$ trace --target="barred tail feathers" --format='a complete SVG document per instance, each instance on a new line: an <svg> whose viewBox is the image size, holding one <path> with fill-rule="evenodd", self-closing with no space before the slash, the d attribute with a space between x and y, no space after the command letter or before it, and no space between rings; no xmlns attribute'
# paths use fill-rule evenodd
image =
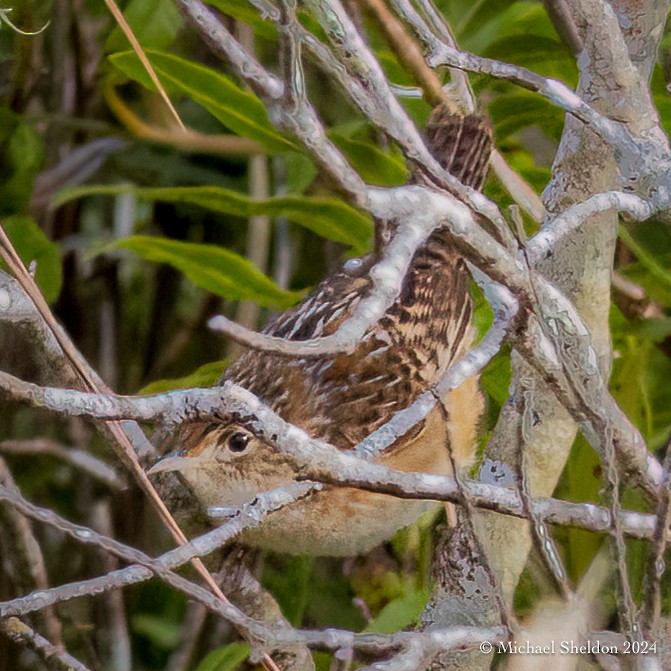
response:
<svg viewBox="0 0 671 671"><path fill-rule="evenodd" d="M425 131L428 147L443 168L466 185L478 190L482 188L487 174L488 164L493 145L491 130L488 124L482 117L475 115L462 116L449 111L443 106L439 106L433 112L427 124Z"/></svg>

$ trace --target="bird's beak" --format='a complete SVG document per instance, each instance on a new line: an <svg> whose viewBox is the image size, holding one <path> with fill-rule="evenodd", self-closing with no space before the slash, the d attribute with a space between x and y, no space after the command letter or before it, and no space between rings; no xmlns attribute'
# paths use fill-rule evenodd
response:
<svg viewBox="0 0 671 671"><path fill-rule="evenodd" d="M147 472L148 475L153 475L158 473L174 471L180 471L192 463L194 459L181 456L168 456L156 462Z"/></svg>

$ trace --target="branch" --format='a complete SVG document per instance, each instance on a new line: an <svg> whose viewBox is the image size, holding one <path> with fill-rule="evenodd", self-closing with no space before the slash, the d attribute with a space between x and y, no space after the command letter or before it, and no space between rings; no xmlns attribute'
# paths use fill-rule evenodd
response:
<svg viewBox="0 0 671 671"><path fill-rule="evenodd" d="M5 373L0 373L0 388L13 389L17 400L26 400L37 406L74 416L91 416L101 419L133 418L138 421L178 422L211 419L222 419L234 415L243 419L257 437L275 446L299 464L301 480L315 480L389 494L402 498L460 502L460 493L454 478L450 477L398 471L366 461L349 452L343 452L328 444L311 438L302 430L284 421L248 391L229 382L218 388L179 390L160 395L135 397L103 396L75 391L40 387L17 379ZM534 514L548 523L577 526L599 532L608 531L610 524L610 514L607 509L589 504L575 504L554 499L535 499L531 501ZM516 517L525 517L524 508L517 492L504 487L464 481L464 486L473 505ZM626 534L640 538L651 538L655 525L655 516L622 511L622 524Z"/></svg>
<svg viewBox="0 0 671 671"><path fill-rule="evenodd" d="M128 484L125 478L117 473L115 469L105 462L82 450L72 447L66 447L52 440L39 438L32 440L5 440L0 442L0 453L23 455L48 455L61 460L73 467L79 469L108 487L114 491L120 491L127 488Z"/></svg>
<svg viewBox="0 0 671 671"><path fill-rule="evenodd" d="M569 235L595 215L601 213L613 211L626 214L636 221L644 221L654 216L654 207L637 195L618 191L612 191L593 195L583 202L572 205L563 212L551 219L543 227L526 245L526 255L530 265L536 266L552 254L554 248L561 239Z"/></svg>
<svg viewBox="0 0 671 671"><path fill-rule="evenodd" d="M246 528L260 523L267 514L314 490L314 485L295 485L291 487L281 487L260 496L252 503L242 506L239 513L231 521L156 559L152 559L143 553L81 526L72 524L51 511L39 508L1 488L0 498L9 502L31 518L50 524L72 536L80 542L89 543L106 549L127 562L136 564L103 577L45 590L0 604L0 619L27 614L62 601L141 582L156 576L204 604L212 611L226 618L253 639L281 647L290 644L302 643L327 650L351 647L376 653L394 649L416 641L425 646L436 646L442 649L475 645L485 641L494 643L505 638L508 632L502 628L483 629L459 628L422 634L414 632L401 632L391 635L359 634L331 629L326 631L303 631L263 625L247 617L231 605L223 602L208 591L170 571L198 556L203 556L216 549Z"/></svg>
<svg viewBox="0 0 671 671"><path fill-rule="evenodd" d="M299 109L292 111L282 104L284 88L280 80L266 71L234 38L218 19L215 13L198 0L175 0L178 7L215 54L227 62L264 102L268 110L271 122L300 139L324 171L359 205L365 205L364 183L342 154L327 137L323 125L319 120L313 107L305 100L301 100Z"/></svg>
<svg viewBox="0 0 671 671"><path fill-rule="evenodd" d="M403 281L416 251L426 240L439 223L430 211L417 211L414 217L399 221L397 233L384 250L380 259L370 270L371 290L368 295L360 300L349 315L332 335L317 338L295 341L253 332L220 315L208 321L210 328L223 333L240 343L258 350L269 350L284 356L319 357L352 352L363 338L370 327L381 319L398 296ZM458 217L463 213L463 206L456 208L446 216Z"/></svg>
<svg viewBox="0 0 671 671"><path fill-rule="evenodd" d="M491 222L500 237L510 248L514 248L514 240L503 217L495 204L485 198L478 192L463 185L453 176L442 168L426 146L410 118L397 100L376 58L356 29L339 0L305 0L306 6L311 8L328 38L338 58L340 69L344 68L348 77L339 76L339 82L354 104L375 124L397 142L405 157L420 169L429 180L453 194ZM350 58L351 54L357 54L356 58Z"/></svg>
<svg viewBox="0 0 671 671"><path fill-rule="evenodd" d="M172 569L217 550L244 530L259 525L267 514L303 497L315 490L315 485L296 484L292 486L279 488L261 495L251 503L241 507L236 515L227 523L165 554L156 560L137 550L85 527L71 523L50 510L37 507L24 499L18 494L0 486L0 499L9 503L28 517L56 528L80 542L94 545L129 563L138 565L112 572L103 577L41 591L0 604L0 618L24 615L67 600L141 582L156 576L168 584L206 605L209 609L230 621L253 643L255 639L266 640L267 630L227 602L219 598L207 590L173 573Z"/></svg>
<svg viewBox="0 0 671 671"><path fill-rule="evenodd" d="M659 626L662 605L661 582L666 570L665 557L668 541L666 530L671 524L671 444L667 440L665 457L663 466L665 474L662 491L657 504L656 513L656 526L645 578L645 594L642 607L642 623L645 633L653 639Z"/></svg>
<svg viewBox="0 0 671 671"><path fill-rule="evenodd" d="M414 31L429 53L427 61L430 66L437 67L444 65L469 72L485 74L512 82L523 88L537 92L554 104L580 119L612 144L621 147L632 146L633 140L626 127L602 115L582 100L562 82L541 76L522 67L478 56L455 48L437 38L428 28L417 12L413 9L408 0L391 0L392 4L399 15Z"/></svg>
<svg viewBox="0 0 671 671"><path fill-rule="evenodd" d="M13 578L14 587L20 590L46 588L49 583L44 554L40 545L28 520L12 507L4 505L0 507L0 527L2 531L2 542L0 546L5 556L3 569ZM41 620L47 634L55 646L63 647L63 631L56 613L53 609L44 609ZM0 458L0 486L18 495L18 489L4 459Z"/></svg>
<svg viewBox="0 0 671 671"><path fill-rule="evenodd" d="M55 342L54 349L59 348L75 376L77 385L96 392L110 391L109 389L85 360L67 334L57 322L31 274L27 270L1 225L0 226L0 254L12 273L23 292L21 303L32 303L30 312L33 320L38 322L46 340ZM137 483L156 511L163 523L177 543L185 543L187 539L177 524L140 465L138 454L151 452L143 447L149 444L143 432L135 425L127 425L112 421L106 425L113 438L111 445L120 461L131 472ZM194 562L194 569L198 572L218 598L225 602L225 597L204 565L197 558ZM263 664L267 671L276 671L276 667L270 658L263 658ZM17 319L12 310L16 307L10 301L7 311L11 318ZM137 444L138 452L133 449Z"/></svg>
<svg viewBox="0 0 671 671"><path fill-rule="evenodd" d="M51 668L67 671L91 671L88 667L62 649L60 645L55 645L35 631L25 623L15 617L11 617L6 620L0 620L0 631L13 641L32 650Z"/></svg>

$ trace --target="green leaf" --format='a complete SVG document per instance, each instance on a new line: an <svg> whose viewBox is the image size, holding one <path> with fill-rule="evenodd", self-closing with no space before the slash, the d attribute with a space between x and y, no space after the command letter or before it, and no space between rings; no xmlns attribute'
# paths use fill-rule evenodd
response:
<svg viewBox="0 0 671 671"><path fill-rule="evenodd" d="M216 649L207 655L200 664L196 667L196 671L235 671L248 657L250 652L250 648L248 644L241 642L234 642L224 647Z"/></svg>
<svg viewBox="0 0 671 671"><path fill-rule="evenodd" d="M247 24L253 28L254 32L258 35L268 39L277 39L277 31L274 25L269 21L262 19L258 12L249 4L247 0L207 0L207 4L215 7L224 13Z"/></svg>
<svg viewBox="0 0 671 671"><path fill-rule="evenodd" d="M424 610L429 596L428 590L422 590L411 591L393 600L384 607L378 616L366 627L365 631L371 633L393 633L404 629L416 623Z"/></svg>
<svg viewBox="0 0 671 671"><path fill-rule="evenodd" d="M525 33L505 37L493 43L483 55L498 60L524 66L543 76L561 80L571 87L577 83L578 73L574 58L570 57L566 47L555 38Z"/></svg>
<svg viewBox="0 0 671 671"><path fill-rule="evenodd" d="M408 172L404 162L400 155L395 155L385 152L373 144L352 139L338 133L330 132L329 136L338 147L342 150L353 166L367 183L383 186L397 186L405 183L408 178Z"/></svg>
<svg viewBox="0 0 671 671"><path fill-rule="evenodd" d="M332 665L333 659L331 655L327 653L317 651L313 653L313 657L316 671L329 671L332 669Z"/></svg>
<svg viewBox="0 0 671 671"><path fill-rule="evenodd" d="M373 227L370 218L337 199L329 198L296 196L290 195L257 201L242 193L218 187L199 187L135 188L129 185L109 186L90 186L64 190L59 193L55 202L61 204L72 199L94 194L113 195L132 193L141 198L198 205L217 212L243 217L249 217L263 215L273 217L281 216L301 225L326 238L354 246L357 251L365 251L371 239Z"/></svg>
<svg viewBox="0 0 671 671"><path fill-rule="evenodd" d="M639 261L647 270L651 276L668 288L671 288L671 271L667 270L658 260L654 251L649 250L643 245L638 243L632 234L624 226L620 226L619 231L620 238L627 248L628 248L635 254Z"/></svg>
<svg viewBox="0 0 671 671"><path fill-rule="evenodd" d="M253 300L264 306L289 307L301 297L301 293L284 291L278 288L275 283L263 274L250 262L238 254L214 245L199 244L144 236L134 236L114 242L110 247L128 249L151 261L168 264L184 273L196 286L231 300Z"/></svg>
<svg viewBox="0 0 671 671"><path fill-rule="evenodd" d="M559 140L563 129L563 112L536 94L526 91L516 91L497 96L487 109L492 121L496 137L499 142L527 127L534 126L539 126L549 138Z"/></svg>
<svg viewBox="0 0 671 671"><path fill-rule="evenodd" d="M307 155L296 152L287 152L284 156L286 175L287 189L289 193L296 194L302 194L310 185L314 180L318 174L318 170L314 162Z"/></svg>
<svg viewBox="0 0 671 671"><path fill-rule="evenodd" d="M395 53L386 48L375 49L375 54L390 82L398 86L417 87L417 82L403 65L399 62Z"/></svg>
<svg viewBox="0 0 671 671"><path fill-rule="evenodd" d="M166 49L173 43L178 31L182 25L182 19L172 0L131 0L127 5L124 11L124 16L132 29L143 48ZM112 32L106 44L106 52L112 52L127 49L129 45L128 40L118 26Z"/></svg>
<svg viewBox="0 0 671 671"><path fill-rule="evenodd" d="M643 319L639 321L631 326L631 331L642 339L651 340L658 345L671 336L671 317L655 318Z"/></svg>
<svg viewBox="0 0 671 671"><path fill-rule="evenodd" d="M34 179L42 164L43 158L43 149L42 142L39 136L31 126L24 122L20 116L5 108L0 108L0 215L16 214L25 211L32 195Z"/></svg>
<svg viewBox="0 0 671 671"><path fill-rule="evenodd" d="M487 36L498 34L491 30L490 23L500 15L505 13L506 9L516 1L514 0L497 0L495 9L490 0L468 0L467 2L457 3L443 1L445 14L454 25L459 36L463 37L462 42L471 36L477 34L481 31ZM468 48L474 49L469 43ZM452 17L450 10L455 13Z"/></svg>
<svg viewBox="0 0 671 671"><path fill-rule="evenodd" d="M271 125L264 105L252 92L244 90L228 77L221 73L191 61L166 53L155 51L147 51L147 55L159 78L168 91L180 93L187 96L204 107L224 125L236 134L256 140L272 153L299 149L296 145L279 134ZM115 54L109 57L110 62L127 76L151 90L155 88L144 68L134 52L129 51Z"/></svg>
<svg viewBox="0 0 671 671"><path fill-rule="evenodd" d="M542 36L556 39L556 33L544 9L541 4L511 0L466 0L467 11L458 16L456 31L462 48L480 54L485 54L493 44L503 39L517 35ZM450 5L454 4L451 0Z"/></svg>
<svg viewBox="0 0 671 671"><path fill-rule="evenodd" d="M33 219L27 216L12 216L4 219L2 225L20 257L27 266L34 261L36 265L35 279L47 302L51 303L58 298L62 284L62 268L59 248L57 244L49 240Z"/></svg>
<svg viewBox="0 0 671 671"><path fill-rule="evenodd" d="M158 380L148 384L139 390L137 394L142 394L146 395L163 393L177 389L199 388L212 386L217 383L228 364L228 360L221 360L202 365L195 371L188 375L178 378L164 379Z"/></svg>
<svg viewBox="0 0 671 671"><path fill-rule="evenodd" d="M314 557L304 556L283 556L281 557L269 557L265 563L262 577L264 584L272 587L271 592L277 600L285 617L293 626L298 626L302 623L307 608L314 593L314 579L313 572L315 561Z"/></svg>
<svg viewBox="0 0 671 671"><path fill-rule="evenodd" d="M509 388L512 377L510 359L508 353L499 353L486 368L481 377L481 382L483 390L501 407L509 397Z"/></svg>
<svg viewBox="0 0 671 671"><path fill-rule="evenodd" d="M171 650L175 648L179 642L181 633L181 628L177 623L160 616L156 616L151 614L144 613L136 615L132 619L132 627L135 632L144 636L158 647L165 650Z"/></svg>

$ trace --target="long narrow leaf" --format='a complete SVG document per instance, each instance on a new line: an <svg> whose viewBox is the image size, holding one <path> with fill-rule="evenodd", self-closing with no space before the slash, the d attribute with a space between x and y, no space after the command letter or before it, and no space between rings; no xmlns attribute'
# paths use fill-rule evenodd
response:
<svg viewBox="0 0 671 671"><path fill-rule="evenodd" d="M196 286L226 298L236 300L253 300L264 306L289 307L302 296L299 292L283 291L244 257L215 245L197 244L155 237L141 236L133 236L114 242L112 247L127 249L134 252L151 261L168 264L184 273Z"/></svg>
<svg viewBox="0 0 671 671"><path fill-rule="evenodd" d="M198 205L214 211L244 217L259 216L284 217L326 238L353 246L359 252L365 251L371 238L373 228L371 220L365 215L337 199L289 195L256 201L241 193L219 187L188 187L136 188L131 185L94 185L63 190L56 197L55 204L59 205L67 201L89 195L117 195L123 193L132 193L141 198L174 203L178 202Z"/></svg>
<svg viewBox="0 0 671 671"><path fill-rule="evenodd" d="M171 54L148 50L147 55L162 83L168 90L186 95L204 107L225 126L235 133L257 140L271 153L293 150L297 150L297 146L282 136L272 127L263 104L252 92L243 89L227 76L214 70ZM115 54L109 57L110 62L127 76L150 90L155 89L145 70L134 52L128 51Z"/></svg>

